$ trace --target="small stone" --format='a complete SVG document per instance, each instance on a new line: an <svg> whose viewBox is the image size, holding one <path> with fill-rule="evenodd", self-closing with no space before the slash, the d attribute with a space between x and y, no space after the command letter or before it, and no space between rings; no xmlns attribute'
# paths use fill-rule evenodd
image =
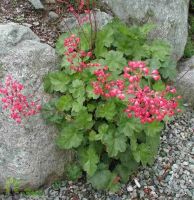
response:
<svg viewBox="0 0 194 200"><path fill-rule="evenodd" d="M39 24L39 22L33 22L33 23L34 26L38 26Z"/></svg>
<svg viewBox="0 0 194 200"><path fill-rule="evenodd" d="M133 188L130 184L127 188L128 193L129 192L132 192L133 190Z"/></svg>
<svg viewBox="0 0 194 200"><path fill-rule="evenodd" d="M191 191L187 190L187 192L188 196L192 197L192 195Z"/></svg>
<svg viewBox="0 0 194 200"><path fill-rule="evenodd" d="M194 136L192 136L191 139L192 142L194 142ZM193 147L193 149L194 149L194 148Z"/></svg>
<svg viewBox="0 0 194 200"><path fill-rule="evenodd" d="M181 138L185 138L185 134L186 133L182 132L179 134L183 137Z"/></svg>
<svg viewBox="0 0 194 200"><path fill-rule="evenodd" d="M194 165L191 165L190 168L192 173L194 173Z"/></svg>
<svg viewBox="0 0 194 200"><path fill-rule="evenodd" d="M55 20L59 18L59 15L56 13L52 11L50 11L49 14L49 19L51 20Z"/></svg>
<svg viewBox="0 0 194 200"><path fill-rule="evenodd" d="M31 1L31 3L34 7L36 9L44 9L44 7L40 0L29 0L30 3Z"/></svg>
<svg viewBox="0 0 194 200"><path fill-rule="evenodd" d="M44 0L47 2L45 3L52 4L56 3L56 0Z"/></svg>
<svg viewBox="0 0 194 200"><path fill-rule="evenodd" d="M191 121L193 124L194 122L194 118L191 118L190 122Z"/></svg>
<svg viewBox="0 0 194 200"><path fill-rule="evenodd" d="M177 164L173 164L172 169L174 171L176 171L178 169L178 165Z"/></svg>
<svg viewBox="0 0 194 200"><path fill-rule="evenodd" d="M150 176L148 171L146 170L144 173L145 178L148 179L149 177Z"/></svg>
<svg viewBox="0 0 194 200"><path fill-rule="evenodd" d="M137 187L140 188L141 186L137 179L134 179L134 181Z"/></svg>
<svg viewBox="0 0 194 200"><path fill-rule="evenodd" d="M189 163L194 164L194 159L190 157L189 159Z"/></svg>
<svg viewBox="0 0 194 200"><path fill-rule="evenodd" d="M189 163L185 161L186 162L183 162L184 167L185 166L188 166Z"/></svg>
<svg viewBox="0 0 194 200"><path fill-rule="evenodd" d="M143 198L145 194L144 195L144 191L140 191L139 194L140 194L140 198L143 199L145 198Z"/></svg>
<svg viewBox="0 0 194 200"><path fill-rule="evenodd" d="M32 24L26 23L22 23L22 25L30 28L32 27Z"/></svg>
<svg viewBox="0 0 194 200"><path fill-rule="evenodd" d="M194 148L192 148L191 154L194 155Z"/></svg>
<svg viewBox="0 0 194 200"><path fill-rule="evenodd" d="M164 140L168 139L167 138L164 134L163 139Z"/></svg>

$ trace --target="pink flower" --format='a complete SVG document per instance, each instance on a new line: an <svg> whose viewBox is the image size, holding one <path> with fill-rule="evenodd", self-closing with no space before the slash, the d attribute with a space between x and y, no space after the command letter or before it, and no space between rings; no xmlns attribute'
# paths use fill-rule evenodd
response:
<svg viewBox="0 0 194 200"><path fill-rule="evenodd" d="M15 80L10 76L7 76L5 82L5 86L1 86L0 89L0 93L2 96L1 101L3 105L2 104L4 111L5 109L8 110L10 113L10 117L16 121L17 123L21 123L23 118L27 116L31 116L36 114L39 113L41 106L37 103L38 102L28 101L26 96L22 94L24 87L23 85ZM28 114L28 115L26 114L27 112Z"/></svg>
<svg viewBox="0 0 194 200"><path fill-rule="evenodd" d="M119 79L115 81L113 80L109 81L109 77L112 75L108 72L108 68L107 66L102 69L95 70L94 74L96 77L97 81L93 82L94 93L102 96L106 98L117 98L121 100L126 100L126 96L128 99L127 107L125 111L128 117L136 117L140 119L142 123L150 123L154 121L161 121L167 116L171 116L175 114L175 112L180 112L180 109L177 108L178 106L177 100L182 97L178 96L177 98L167 99L164 97L169 93L176 94L176 89L169 86L166 87L166 90L160 92L152 90L149 86L141 87L141 79L145 76L151 76L156 81L160 80L160 76L158 70L153 70L149 75L149 70L143 62L139 61L133 61L128 63L129 67L124 67L124 72L123 76L124 80Z"/></svg>

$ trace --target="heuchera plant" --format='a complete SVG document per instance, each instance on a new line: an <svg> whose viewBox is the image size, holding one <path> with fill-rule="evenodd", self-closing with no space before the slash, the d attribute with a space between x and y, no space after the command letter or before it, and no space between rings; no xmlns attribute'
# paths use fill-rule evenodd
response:
<svg viewBox="0 0 194 200"><path fill-rule="evenodd" d="M55 94L54 98L43 107L43 115L47 121L56 124L59 131L59 135L56 141L57 145L62 149L70 149L74 151L76 159L66 168L69 178L75 180L80 177L85 172L88 180L95 188L116 191L120 188L120 184L128 181L130 175L137 169L140 164L144 165L153 163L158 150L160 139L160 133L164 125L164 121L176 113L180 111L178 107L178 101L181 97L176 95L176 89L164 84L163 80L171 77L166 70L169 57L169 49L166 53L167 45L157 41L148 42L145 38L147 32L148 26L130 29L120 22L115 21L105 26L101 31L97 31L97 37L92 46L93 37L91 34L90 25L83 25L82 30L78 29L73 30L69 33L62 35L57 44L57 51L62 57L61 66L61 70L56 72L51 72L45 76L44 83L45 91ZM139 58L145 61L134 61L135 58ZM154 63L159 63L159 67L154 65ZM129 59L133 61L127 61Z"/></svg>

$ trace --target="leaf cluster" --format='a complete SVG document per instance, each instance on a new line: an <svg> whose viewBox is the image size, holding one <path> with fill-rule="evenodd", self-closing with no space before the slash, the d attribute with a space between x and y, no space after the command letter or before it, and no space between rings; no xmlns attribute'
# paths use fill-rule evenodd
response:
<svg viewBox="0 0 194 200"><path fill-rule="evenodd" d="M116 19L107 25L100 31L97 34L95 46L95 51L94 51L97 61L103 64L105 63L114 71L119 73L123 69L119 66L125 65L127 60L142 60L146 62L150 69L158 69L164 81L168 79L173 80L176 75L176 63L172 61L171 56L171 48L169 44L161 40L152 40L148 39L148 35L153 28L154 28L154 24L147 24L141 27L135 26L128 27L128 26L121 22Z"/></svg>
<svg viewBox="0 0 194 200"><path fill-rule="evenodd" d="M95 188L107 190L116 191L120 188L120 184L127 182L130 175L137 169L140 164L145 165L153 163L157 152L160 140L160 133L163 127L163 123L155 122L148 124L141 124L139 120L135 118L129 119L123 112L126 106L125 102L114 99L104 99L94 94L91 82L96 79L90 69L85 69L83 73L76 73L69 69L69 65L63 53L64 52L63 41L71 33L66 33L61 36L57 43L57 51L62 56L60 71L52 72L45 76L44 81L44 87L46 92L53 94L54 98L49 102L43 106L43 117L50 123L55 124L59 132L56 142L59 148L64 149L73 149L76 153L77 160L65 169L68 173L68 177L74 180L81 177L82 173L86 173L87 179ZM97 32L97 38L95 42L95 58L94 62L98 62L104 65L108 65L111 71L117 79L122 72L123 66L127 65L127 60L144 60L149 63L150 68L155 69L159 69L162 74L164 79L172 78L175 68L169 69L168 63L170 59L170 50L167 44L160 41L149 41L146 36L153 27L149 24L142 27L128 27L124 24L115 20L113 22L105 26L101 31ZM72 33L78 33L81 40L81 44L80 48L86 51L91 48L88 37L90 37L90 26L86 25L83 29L86 35L79 32L79 30L73 30ZM163 90L164 86L162 81L152 86L154 90ZM144 85L148 84L146 79Z"/></svg>

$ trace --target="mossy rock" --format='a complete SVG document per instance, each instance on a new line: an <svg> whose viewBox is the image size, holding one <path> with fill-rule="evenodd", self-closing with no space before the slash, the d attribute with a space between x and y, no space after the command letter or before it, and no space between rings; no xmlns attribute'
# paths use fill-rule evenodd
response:
<svg viewBox="0 0 194 200"><path fill-rule="evenodd" d="M184 57L187 58L189 58L193 56L194 54L194 15L190 14L189 19L189 34L187 42L184 53ZM194 2L193 4L193 9L194 7Z"/></svg>

